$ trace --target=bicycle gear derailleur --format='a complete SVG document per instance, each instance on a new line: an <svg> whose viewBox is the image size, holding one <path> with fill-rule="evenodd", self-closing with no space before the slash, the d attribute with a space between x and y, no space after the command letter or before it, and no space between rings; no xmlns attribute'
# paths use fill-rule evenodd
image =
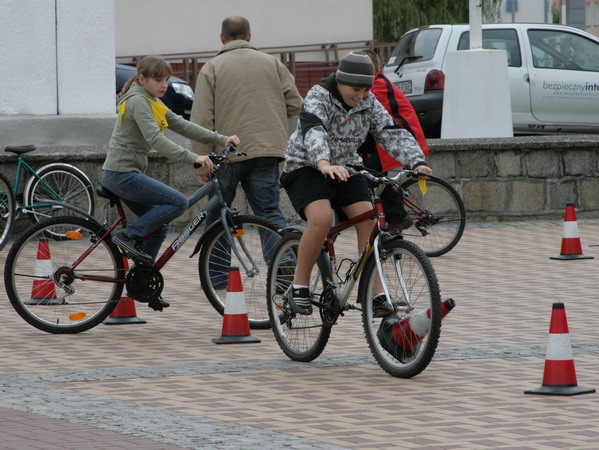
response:
<svg viewBox="0 0 599 450"><path fill-rule="evenodd" d="M160 272L149 265L141 264L136 264L128 273L126 277L126 287L128 295L137 301L147 303L150 308L159 311L163 309L163 307L160 296L164 286L163 278Z"/></svg>

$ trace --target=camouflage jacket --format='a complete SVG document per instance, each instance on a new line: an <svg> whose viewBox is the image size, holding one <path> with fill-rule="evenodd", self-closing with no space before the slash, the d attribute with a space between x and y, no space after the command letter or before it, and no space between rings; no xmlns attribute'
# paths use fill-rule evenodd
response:
<svg viewBox="0 0 599 450"><path fill-rule="evenodd" d="M342 101L337 89L334 77L330 76L311 88L305 99L301 110L297 128L289 139L285 154L285 173L307 166L316 168L316 163L320 160L327 160L333 165L361 164L363 159L355 152L365 140L368 133L372 134L377 143L381 144L389 154L405 165L417 166L424 164L425 157L414 137L404 128L397 124L373 94L371 93L356 106L348 109Z"/></svg>

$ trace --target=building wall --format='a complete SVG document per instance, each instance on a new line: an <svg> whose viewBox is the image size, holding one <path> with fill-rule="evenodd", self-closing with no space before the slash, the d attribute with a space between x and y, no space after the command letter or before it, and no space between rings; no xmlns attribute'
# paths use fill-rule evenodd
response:
<svg viewBox="0 0 599 450"><path fill-rule="evenodd" d="M551 10L551 0L516 0L517 7L515 11L507 11L507 5L512 3L512 1L502 0L499 11L500 15L500 22L508 23L509 22L522 22L545 23L549 23L552 21Z"/></svg>
<svg viewBox="0 0 599 450"><path fill-rule="evenodd" d="M252 43L258 47L266 47L349 41L368 40L373 39L372 0L226 0L172 0L166 3L162 0L115 0L116 10L116 57L122 57L135 55L203 52L218 50L222 45L219 38L222 20L228 16L241 15L250 21L252 32Z"/></svg>
<svg viewBox="0 0 599 450"><path fill-rule="evenodd" d="M9 115L103 114L114 111L114 0L3 0L0 18L2 61L0 68L0 99L0 116Z"/></svg>

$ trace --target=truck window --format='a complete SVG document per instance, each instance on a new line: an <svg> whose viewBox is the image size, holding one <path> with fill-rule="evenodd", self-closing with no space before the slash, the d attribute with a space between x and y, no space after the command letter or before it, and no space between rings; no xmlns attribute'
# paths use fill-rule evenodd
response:
<svg viewBox="0 0 599 450"><path fill-rule="evenodd" d="M521 53L517 34L515 29L482 29L482 43L484 49L488 49L503 50L507 52L509 67L520 67L522 63ZM469 30L461 34L458 44L458 50L466 50L470 49L469 34Z"/></svg>
<svg viewBox="0 0 599 450"><path fill-rule="evenodd" d="M599 72L599 44L591 40L579 35L565 31L535 30L529 30L528 34L531 45L534 67L539 68L584 71Z"/></svg>
<svg viewBox="0 0 599 450"><path fill-rule="evenodd" d="M433 58L438 43L442 32L441 28L424 28L402 36L398 44L393 51L387 63L388 66L397 66L407 57L411 57L420 56L416 61L420 61L429 60ZM407 64L415 61L408 61L404 64Z"/></svg>

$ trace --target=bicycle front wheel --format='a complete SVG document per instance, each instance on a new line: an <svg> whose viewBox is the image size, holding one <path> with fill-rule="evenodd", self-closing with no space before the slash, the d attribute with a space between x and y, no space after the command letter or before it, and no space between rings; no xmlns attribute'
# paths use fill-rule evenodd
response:
<svg viewBox="0 0 599 450"><path fill-rule="evenodd" d="M15 217L15 204L13 192L10 184L4 175L0 174L0 250L2 250L6 245L10 237Z"/></svg>
<svg viewBox="0 0 599 450"><path fill-rule="evenodd" d="M297 260L299 241L302 236L298 233L291 233L282 237L280 242L275 251L269 269L267 290L268 294L267 303L271 326L275 337L280 347L289 358L296 361L307 362L314 360L322 353L328 341L331 331L331 325L324 325L322 311L317 307L311 315L303 315L295 314L289 306L287 298L288 290L293 281ZM313 269L310 281L310 291L316 299L320 298L325 284L325 278L323 274L322 261L318 261Z"/></svg>
<svg viewBox="0 0 599 450"><path fill-rule="evenodd" d="M379 275L374 254L368 260L361 277L358 294L362 304L362 314L364 331L370 349L378 364L390 375L403 378L410 378L422 372L428 365L432 359L439 341L441 324L441 300L437 279L430 261L423 251L411 242L402 239L385 243L380 250L380 261L383 278L395 307L396 313L385 318L374 318L372 298L377 295Z"/></svg>
<svg viewBox="0 0 599 450"><path fill-rule="evenodd" d="M78 214L67 208L54 205L44 205L44 199L67 203L78 208L92 216L94 212L94 197L93 190L90 180L78 169L67 164L56 163L43 167L37 173L38 177L34 176L29 179L24 191L24 198L27 203L30 220L34 223L52 217Z"/></svg>
<svg viewBox="0 0 599 450"><path fill-rule="evenodd" d="M225 309L228 277L230 267L239 267L248 318L250 327L254 329L264 329L269 327L269 321L265 303L268 265L276 245L281 238L278 225L271 221L257 216L233 216L233 222L240 230L233 238L236 246L247 269L246 271L231 246L222 224L209 230L201 249L198 265L200 282L209 301L219 314L223 315Z"/></svg>
<svg viewBox="0 0 599 450"><path fill-rule="evenodd" d="M23 319L36 328L51 333L61 334L82 332L95 326L108 317L121 297L123 284L115 281L124 279L124 263L120 252L110 239L98 242L103 233L100 225L81 218L66 216L60 216L35 224L28 228L12 246L7 256L4 273L5 288L12 306ZM94 243L99 244L73 268L74 263ZM47 239L49 234L63 237L59 240Z"/></svg>
<svg viewBox="0 0 599 450"><path fill-rule="evenodd" d="M464 231L466 219L463 201L455 189L448 183L441 179L432 176L426 182L427 190L424 195L420 189L417 180L408 180L401 185L406 193L404 197L404 205L409 217L413 222L412 226L402 231L402 235L407 239L417 244L430 257L441 256L454 248L461 238Z"/></svg>

